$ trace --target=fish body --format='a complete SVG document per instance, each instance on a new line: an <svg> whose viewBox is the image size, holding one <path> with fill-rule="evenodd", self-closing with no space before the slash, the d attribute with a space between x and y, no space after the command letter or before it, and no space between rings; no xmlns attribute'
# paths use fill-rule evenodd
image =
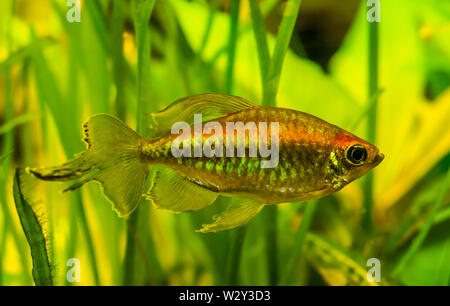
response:
<svg viewBox="0 0 450 306"><path fill-rule="evenodd" d="M245 156L241 157L208 157L204 156L196 157L189 156L176 158L172 155L171 146L178 134L170 134L155 140L144 140L142 147L142 157L146 162L167 165L190 180L214 192L252 198L266 204L274 204L286 202L306 201L326 195L339 190L358 176L350 177L344 161L338 158L344 154L345 148L352 143L362 144L370 149L369 156L380 160L378 149L361 139L338 127L309 114L289 109L270 107L255 106L211 121L218 122L223 128L223 139L227 139L225 127L227 122L241 122L245 124L252 122L279 122L279 161L277 166L273 168L262 168L260 161L264 159L260 156L254 157ZM194 126L192 125L190 135L194 144ZM203 142L212 135L203 134ZM223 152L226 152L226 143L223 142ZM248 152L248 141L246 141L246 152ZM256 136L259 137L259 129Z"/></svg>
<svg viewBox="0 0 450 306"><path fill-rule="evenodd" d="M93 116L84 126L88 149L69 162L57 167L29 169L36 177L47 180L69 180L84 178L81 182L67 189L72 190L91 180L99 181L103 185L105 195L113 202L113 207L120 216L126 216L135 209L142 194L145 180L152 168L151 187L145 197L153 202L156 207L179 212L196 210L211 204L219 194L242 198L244 203L220 216L214 223L204 226L201 231L205 232L231 229L246 223L257 214L264 205L288 202L306 201L324 196L339 190L347 184L363 175L381 162L384 157L375 146L336 126L309 114L289 109L258 106L238 97L218 94L204 94L181 99L159 113L151 114L150 139L142 138L116 118L106 115ZM263 144L271 150L270 160L276 155L276 162L267 168L268 155L261 149ZM185 129L174 132L174 125L178 122L185 122ZM200 122L194 122L196 114L203 114L207 119ZM215 154L203 152L206 142ZM182 149L189 149L181 155L177 153L181 143ZM243 129L236 128L237 123L243 124ZM237 152L241 143L241 155ZM228 124L234 124L234 128L229 128ZM206 126L215 127L206 130Z"/></svg>

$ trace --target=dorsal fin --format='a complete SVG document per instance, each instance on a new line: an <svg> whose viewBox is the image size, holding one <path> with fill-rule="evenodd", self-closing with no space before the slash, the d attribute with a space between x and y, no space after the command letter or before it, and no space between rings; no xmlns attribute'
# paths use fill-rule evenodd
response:
<svg viewBox="0 0 450 306"><path fill-rule="evenodd" d="M187 97L178 100L169 105L167 108L157 113L153 113L149 114L150 118L149 133L150 137L159 137L169 132L170 132L173 123L182 121L190 124L194 124L194 114L202 114L203 121L210 120L221 117L250 108L255 107L256 105L240 97L231 95L208 93L206 94L200 94Z"/></svg>

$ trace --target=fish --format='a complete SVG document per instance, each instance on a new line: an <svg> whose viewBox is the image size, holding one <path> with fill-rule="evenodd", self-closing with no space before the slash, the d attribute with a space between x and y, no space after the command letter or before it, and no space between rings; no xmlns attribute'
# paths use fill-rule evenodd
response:
<svg viewBox="0 0 450 306"><path fill-rule="evenodd" d="M313 200L337 192L381 163L384 157L377 147L345 130L310 114L291 109L256 105L240 96L206 93L183 98L174 102L160 112L148 114L148 124L145 138L139 135L119 119L107 114L99 114L92 117L83 125L86 150L60 166L29 168L26 170L39 179L50 181L79 181L64 190L74 190L91 181L99 182L119 217L126 217L135 210L142 197L152 202L156 208L169 210L177 213L195 211L211 205L219 195L238 198L238 204L234 204L214 218L213 223L203 225L199 232L207 233L233 229L246 224L259 213L265 205ZM150 176L150 189L145 193L145 183Z"/></svg>

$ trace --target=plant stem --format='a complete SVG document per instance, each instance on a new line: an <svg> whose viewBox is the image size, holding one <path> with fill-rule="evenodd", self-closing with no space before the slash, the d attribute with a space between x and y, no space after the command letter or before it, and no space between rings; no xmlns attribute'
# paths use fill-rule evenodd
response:
<svg viewBox="0 0 450 306"><path fill-rule="evenodd" d="M260 9L256 0L250 0L250 5L252 21L259 59L261 74L263 98L262 99L262 105L267 106L276 106L276 97L279 85L279 81L286 52L287 52L299 11L301 0L293 0L286 2L286 6L277 38L272 58L270 58L264 26ZM276 285L278 281L277 238L277 227L278 211L276 205L268 205L262 213L265 220L266 251L268 263L269 285Z"/></svg>
<svg viewBox="0 0 450 306"><path fill-rule="evenodd" d="M230 5L230 18L231 16L228 50L228 64L225 77L225 93L232 94L233 78L234 62L236 50L236 45L237 41L239 20L240 2L239 0L231 0ZM246 236L247 226L243 226L232 233L233 238L230 242L231 247L228 254L226 270L226 285L238 285L240 262L242 251L242 247Z"/></svg>
<svg viewBox="0 0 450 306"><path fill-rule="evenodd" d="M80 190L75 191L76 202L77 208L81 223L81 226L84 232L88 250L88 255L91 262L93 266L93 271L94 279L96 286L101 285L99 273L98 272L96 255L92 238L87 220L87 219L83 204Z"/></svg>
<svg viewBox="0 0 450 306"><path fill-rule="evenodd" d="M137 107L136 120L137 118L136 129L141 136L144 131L143 118L146 112L145 108L149 106L150 96L149 83L151 78L150 75L150 54L151 50L150 45L150 32L148 28L148 23L156 0L133 0L134 22L136 37L138 57L137 68Z"/></svg>
<svg viewBox="0 0 450 306"><path fill-rule="evenodd" d="M369 73L368 78L368 101L373 100L373 105L368 115L367 128L367 141L373 144L376 140L376 122L378 98L377 91L378 93L378 23L376 22L368 23L369 27L369 36L368 43L369 47L368 62L368 69ZM363 229L367 232L371 232L372 228L373 192L373 183L374 181L373 170L366 174L364 185L364 210L362 220Z"/></svg>
<svg viewBox="0 0 450 306"><path fill-rule="evenodd" d="M79 211L78 206L77 200L70 196L69 201L70 218L68 222L70 236L70 240L66 247L64 255L66 259L73 258L75 257L77 247L79 239L78 223L77 223ZM65 279L65 286L71 286L75 283L70 282L66 277ZM54 257L53 255L53 260L55 260Z"/></svg>
<svg viewBox="0 0 450 306"><path fill-rule="evenodd" d="M96 31L103 49L107 54L109 51L108 31L106 22L106 18L102 11L101 5L99 1L87 1L84 3L86 6L86 10L92 19L93 25Z"/></svg>
<svg viewBox="0 0 450 306"><path fill-rule="evenodd" d="M219 0L212 0L211 7L209 14L205 31L203 35L200 47L198 52L199 58L200 59L202 58L203 54L208 42L214 21Z"/></svg>
<svg viewBox="0 0 450 306"><path fill-rule="evenodd" d="M233 233L233 238L231 242L231 246L227 262L226 271L227 275L226 276L226 285L234 286L239 285L238 280L240 264L242 249L245 239L247 230L247 225L237 229Z"/></svg>
<svg viewBox="0 0 450 306"><path fill-rule="evenodd" d="M129 228L127 228L126 247L123 267L124 269L123 276L122 285L132 285L133 283L134 262L135 258L135 240L131 232L136 229L138 217L138 211L131 214L127 221Z"/></svg>
<svg viewBox="0 0 450 306"><path fill-rule="evenodd" d="M3 264L3 258L6 254L5 249L6 251L6 241L8 230L7 226L7 222L3 221L2 231L0 231L0 286L4 285L3 284L3 267L2 262Z"/></svg>
<svg viewBox="0 0 450 306"><path fill-rule="evenodd" d="M286 6L279 30L272 58L267 75L265 86L264 85L263 105L270 106L275 106L276 102L276 95L277 95L282 67L285 56L288 49L299 11L301 0L292 0L287 2L286 1Z"/></svg>
<svg viewBox="0 0 450 306"><path fill-rule="evenodd" d="M294 272L300 258L303 244L304 244L305 238L309 230L310 225L314 214L317 202L316 200L305 203L306 206L301 223L295 238L295 242L293 250L291 251L291 255L287 263L283 278L280 285L288 285L291 278L293 272Z"/></svg>
<svg viewBox="0 0 450 306"><path fill-rule="evenodd" d="M265 233L266 245L266 249L268 269L269 285L273 286L277 284L278 280L278 241L277 237L278 215L278 210L276 205L269 205L264 208L263 215L265 227L264 226Z"/></svg>
<svg viewBox="0 0 450 306"><path fill-rule="evenodd" d="M399 263L396 267L393 272L393 276L396 277L402 272L410 260L420 248L426 237L433 223L435 217L438 211L444 200L446 193L449 188L450 184L450 168L449 168L433 205L430 213L427 219L421 228L417 236L412 243L406 253L401 259Z"/></svg>
<svg viewBox="0 0 450 306"><path fill-rule="evenodd" d="M257 4L254 0L249 0L251 17L252 24L245 23L241 25L238 31L238 36L244 34L253 29L254 34L256 37L256 25L259 25L259 36L255 38L256 42L262 44L257 50L258 58L260 55L259 50L265 47L267 58L267 66L269 61L269 54L264 28L264 24L263 20L271 11L278 0L270 0L263 3L261 10ZM208 61L209 65L213 66L222 55L227 52L228 48L228 44L218 49L212 56ZM259 63L261 66L261 58L259 58Z"/></svg>
<svg viewBox="0 0 450 306"><path fill-rule="evenodd" d="M123 0L113 0L113 19L111 45L112 45L113 69L114 79L116 90L115 112L118 118L125 122L126 110L125 100L124 83L124 67L123 44Z"/></svg>
<svg viewBox="0 0 450 306"><path fill-rule="evenodd" d="M150 99L148 85L150 81L150 38L148 24L156 0L133 0L132 4L137 46L137 86L136 131L142 135L144 127L143 117L145 113L145 106ZM129 216L128 223L129 228L127 232L125 257L124 262L123 285L132 285L133 283L135 253L136 251L136 243L132 231L136 231L138 227L139 213L141 207L140 203L137 209Z"/></svg>
<svg viewBox="0 0 450 306"><path fill-rule="evenodd" d="M228 48L228 64L226 72L225 81L225 93L231 94L232 90L233 82L234 58L235 59L237 37L239 16L240 4L240 0L231 0L230 11L231 18L230 27L229 39Z"/></svg>
<svg viewBox="0 0 450 306"><path fill-rule="evenodd" d="M268 46L267 39L265 31L263 18L258 4L257 0L250 0L250 9L253 29L256 43L260 69L262 86L262 90L264 91L264 86L266 82L268 68L270 64L270 56Z"/></svg>

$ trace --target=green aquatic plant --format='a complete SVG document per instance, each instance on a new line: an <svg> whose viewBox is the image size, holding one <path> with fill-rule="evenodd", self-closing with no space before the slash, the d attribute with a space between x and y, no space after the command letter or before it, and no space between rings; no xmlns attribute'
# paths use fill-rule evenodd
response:
<svg viewBox="0 0 450 306"><path fill-rule="evenodd" d="M378 97L379 88L378 81L378 64L379 66L378 43L379 39L378 35L378 22L368 22L369 31L368 48L369 52L368 57L368 74L369 72L368 81L368 100L373 99L373 105L372 103L367 115L367 138L369 142L376 143L376 136ZM372 231L373 194L373 173L371 173L365 178L364 193L364 214L362 220L363 228L367 231Z"/></svg>
<svg viewBox="0 0 450 306"><path fill-rule="evenodd" d="M394 270L393 272L393 276L397 276L406 266L408 262L420 248L429 232L437 213L439 209L442 205L446 193L450 188L450 167L442 183L435 200L430 213L427 219L420 230L417 236Z"/></svg>
<svg viewBox="0 0 450 306"><path fill-rule="evenodd" d="M23 186L24 175L28 175L23 170L17 169L14 177L13 190L14 198L18 215L24 232L30 247L33 264L32 274L35 284L39 286L49 286L53 285L52 274L52 270L48 253L49 247L44 222L46 222L46 217L39 207L40 203L31 204L24 194L23 188L32 188L29 186Z"/></svg>
<svg viewBox="0 0 450 306"><path fill-rule="evenodd" d="M372 138L387 157L376 170L371 181L355 182L336 194L314 203L296 203L280 206L275 213L267 208L245 228L223 233L200 234L194 231L230 204L220 196L214 205L201 211L174 216L155 209L147 202L141 203L140 211L126 222L114 215L108 202L95 185L73 193L60 193L61 186L51 184L37 189L48 212L48 241L51 247L52 282L56 285L73 285L65 278L67 258L80 258L82 273L81 284L194 285L227 284L252 285L281 284L348 284L369 285L365 280L367 258L378 258L381 263L382 284L447 285L450 277L448 225L450 221L448 190L444 183L449 166L450 138L448 119L450 115L448 20L450 10L446 1L386 1L381 3L381 23L369 24L366 18L368 8L363 1L357 9L348 3L332 7L325 1L254 1L140 1L93 0L83 2L80 23L69 23L66 18L67 7L60 1L37 0L28 3L6 0L0 2L0 284L33 284L30 253L13 197L14 169L18 167L58 164L82 150L80 125L93 114L108 113L147 134L145 113L161 110L178 98L204 92L231 93L255 102L276 100L276 106L300 110L347 129L365 139ZM334 14L332 20L317 14L317 10Z"/></svg>
<svg viewBox="0 0 450 306"><path fill-rule="evenodd" d="M150 34L147 26L151 16L155 2L151 0L134 0L132 3L132 10L134 25L136 33L137 53L137 96L136 119L136 131L139 133L144 131L144 124L143 117L146 109L145 102L149 100L149 88L145 84L149 82L150 56ZM135 252L138 242L136 240L138 239L137 232L140 210L138 210L131 215L128 221L127 243L124 261L123 285L131 285L135 267ZM153 252L152 241L150 238L150 252Z"/></svg>

